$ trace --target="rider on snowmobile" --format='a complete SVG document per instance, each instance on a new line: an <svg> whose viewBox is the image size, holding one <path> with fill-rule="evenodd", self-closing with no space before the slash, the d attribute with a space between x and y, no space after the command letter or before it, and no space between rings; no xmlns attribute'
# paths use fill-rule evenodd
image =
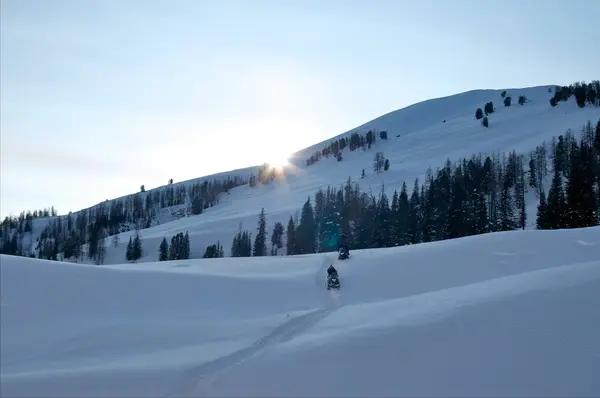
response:
<svg viewBox="0 0 600 398"><path fill-rule="evenodd" d="M346 239L347 238L347 234L343 232L340 235L340 244L338 250L338 251L342 248L344 248L347 255L349 255L349 246Z"/></svg>
<svg viewBox="0 0 600 398"><path fill-rule="evenodd" d="M337 270L333 267L332 263L328 268L327 270L328 276L337 275Z"/></svg>

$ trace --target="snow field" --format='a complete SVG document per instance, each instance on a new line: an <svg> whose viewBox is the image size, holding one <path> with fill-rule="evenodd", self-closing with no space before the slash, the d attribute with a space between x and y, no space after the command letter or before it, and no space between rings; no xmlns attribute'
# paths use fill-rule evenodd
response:
<svg viewBox="0 0 600 398"><path fill-rule="evenodd" d="M597 338L600 327L600 227L573 230L505 232L397 248L353 251L349 260L338 262L334 254L255 258L234 258L94 266L62 263L4 256L0 258L2 306L1 317L1 396L455 396L597 396L600 392L600 346ZM325 291L325 269L332 261L339 270L342 286L340 291Z"/></svg>

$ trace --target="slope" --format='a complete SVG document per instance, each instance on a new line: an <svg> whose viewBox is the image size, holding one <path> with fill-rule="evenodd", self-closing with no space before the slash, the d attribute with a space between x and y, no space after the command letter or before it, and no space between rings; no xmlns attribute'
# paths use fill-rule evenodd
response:
<svg viewBox="0 0 600 398"><path fill-rule="evenodd" d="M510 107L496 105L496 111L489 116L490 126L486 129L474 118L475 109L490 101L501 102L500 90L479 90L427 101L390 113L335 138L348 135L355 131L388 130L388 140L378 139L371 150L343 151L343 159L340 163L333 158L324 158L307 168L304 163L310 154L324 147L325 142L301 151L294 157L295 166L287 170L285 180L278 184L259 184L255 187L243 186L232 189L228 195L224 195L217 206L207 209L203 214L165 223L142 231L141 235L148 254L139 261L156 261L156 251L163 237L169 238L179 232L189 232L192 258L201 258L207 245L219 242L225 247L226 256L234 235L240 227L254 231L260 209L265 207L269 234L276 220L286 225L290 217L297 216L302 205L308 197L313 197L318 188L341 185L349 178L359 182L362 190L377 192L384 186L388 194L400 189L404 181L410 188L416 177L423 181L428 168L442 167L447 159L456 160L480 153L489 154L513 151L527 152L569 129L577 130L589 120L595 121L600 118L600 109L596 107L577 108L574 98L554 108L549 104L549 86L507 90L511 96L525 95L529 102L521 106L515 103ZM119 263L125 258L125 243L133 233L123 233L121 247L116 249L108 248L106 263ZM390 170L377 174L372 171L373 155L380 150L391 163ZM535 226L535 211L539 199L531 191L528 195L528 227ZM366 172L365 178L360 179L363 168Z"/></svg>
<svg viewBox="0 0 600 398"><path fill-rule="evenodd" d="M191 215L192 199L191 188L200 181L238 177L247 178L258 171L256 167L222 173L194 180L179 182L136 194L145 209L148 198L184 187L187 193L182 204L164 207L155 204L150 219L142 217L137 220L145 254L138 261L156 261L159 245L164 237L168 241L179 232L190 234L191 258L201 258L207 246L219 242L224 248L227 256L234 235L240 227L254 231L260 209L265 207L269 235L275 222L287 223L290 218L298 215L302 204L320 188L342 184L349 178L359 182L362 192L379 192L383 185L389 194L406 182L410 190L416 178L423 182L428 170L443 166L446 160L456 160L476 154L506 153L513 150L527 152L569 129L578 130L586 122L600 120L600 108L592 106L578 108L573 97L553 108L548 101L552 94L553 86L507 89L508 95L513 97L513 105L509 107L502 106L501 90L476 90L426 101L389 113L333 138L297 152L291 159L292 165L286 171L285 179L278 183L239 186L220 196L219 203L206 209L200 215ZM343 160L339 163L334 157L324 158L307 167L306 159L316 151L320 151L332 141L341 137L348 137L355 132L365 134L368 130L388 132L388 140L378 139L370 149L352 151L342 150ZM106 252L104 263L115 264L124 261L127 243L135 234L133 222L126 222L113 247L110 237L105 240ZM496 103L495 112L489 115L490 127L484 128L474 116L476 109L490 101ZM527 228L533 228L538 197L532 190L527 197ZM390 170L380 173L372 172L373 156L381 151L391 164ZM132 195L98 204L89 210L108 212L111 205L117 200L134 200ZM36 242L41 230L36 230L26 241ZM523 95L528 99L524 105L517 105L516 97ZM128 202L124 207L131 213L135 205ZM84 245L83 261L93 262L86 258ZM63 216L63 230L67 223ZM360 178L364 168L365 176Z"/></svg>
<svg viewBox="0 0 600 398"><path fill-rule="evenodd" d="M595 307L600 297L600 227L575 230L505 232L400 248L354 251L351 260L336 263L342 278L342 291L328 293L324 288L325 267L334 260L329 254L262 258L196 260L98 267L5 256L0 257L0 279L2 296L0 385L2 396L286 396L559 395L598 396L600 386L594 372L600 365L600 353L596 340L600 317Z"/></svg>

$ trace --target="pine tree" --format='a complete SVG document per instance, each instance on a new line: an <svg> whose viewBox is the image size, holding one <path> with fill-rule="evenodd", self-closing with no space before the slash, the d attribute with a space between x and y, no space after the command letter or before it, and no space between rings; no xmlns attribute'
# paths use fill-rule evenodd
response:
<svg viewBox="0 0 600 398"><path fill-rule="evenodd" d="M276 256L279 248L280 250L283 246L282 240L284 232L284 228L282 224L280 222L276 222L274 226L271 238L271 245L272 243L271 254Z"/></svg>
<svg viewBox="0 0 600 398"><path fill-rule="evenodd" d="M528 178L528 185L532 188L536 188L538 187L538 183L536 167L536 162L534 157L532 152L532 154L530 154L530 159L528 165L529 165Z"/></svg>
<svg viewBox="0 0 600 398"><path fill-rule="evenodd" d="M259 216L259 221L258 232L254 241L253 256L267 256L266 239L266 228L265 211L263 207Z"/></svg>
<svg viewBox="0 0 600 398"><path fill-rule="evenodd" d="M169 246L165 236L163 239L159 247L159 261L167 261L169 257Z"/></svg>
<svg viewBox="0 0 600 398"><path fill-rule="evenodd" d="M129 261L133 261L133 246L132 237L130 236L128 244L126 250L126 260Z"/></svg>
<svg viewBox="0 0 600 398"><path fill-rule="evenodd" d="M251 257L252 253L251 235L246 230L242 231L240 224L240 229L234 238L232 245L231 252L231 257Z"/></svg>
<svg viewBox="0 0 600 398"><path fill-rule="evenodd" d="M214 244L207 247L203 256L203 258L219 258L224 257L223 253L223 249L219 242L216 243L218 244Z"/></svg>
<svg viewBox="0 0 600 398"><path fill-rule="evenodd" d="M392 246L399 246L399 231L400 233L398 220L399 204L399 196L397 190L394 190L390 207L391 227L391 236L390 238L392 242Z"/></svg>
<svg viewBox="0 0 600 398"><path fill-rule="evenodd" d="M181 253L180 258L183 259L189 259L190 253L190 243L188 231L187 230L183 238L183 243L181 249Z"/></svg>
<svg viewBox="0 0 600 398"><path fill-rule="evenodd" d="M169 249L169 260L179 260L180 258L182 239L181 233L177 233L177 234L171 237L171 243Z"/></svg>
<svg viewBox="0 0 600 398"><path fill-rule="evenodd" d="M309 196L307 200L303 206L301 214L300 223L297 228L296 234L298 254L316 253L316 226L310 198Z"/></svg>
<svg viewBox="0 0 600 398"><path fill-rule="evenodd" d="M407 186L405 182L403 182L400 193L398 197L398 206L397 213L394 218L394 229L396 236L396 244L400 246L408 244L409 240L407 226L409 210L409 202L407 190Z"/></svg>
<svg viewBox="0 0 600 398"><path fill-rule="evenodd" d="M408 243L413 244L420 243L421 239L420 227L421 211L419 191L419 182L417 177L414 183L414 187L409 202L409 207L407 217L407 231Z"/></svg>
<svg viewBox="0 0 600 398"><path fill-rule="evenodd" d="M542 191L537 209L537 213L536 224L537 229L550 229L550 225L548 219L546 197L545 193Z"/></svg>
<svg viewBox="0 0 600 398"><path fill-rule="evenodd" d="M297 254L296 228L294 221L292 217L290 217L287 227L286 234L286 255L292 255Z"/></svg>
<svg viewBox="0 0 600 398"><path fill-rule="evenodd" d="M143 251L141 241L139 234L139 231L136 230L136 232L135 237L133 241L132 254L131 252L133 261L135 261L142 257L143 253Z"/></svg>
<svg viewBox="0 0 600 398"><path fill-rule="evenodd" d="M593 160L594 156L592 148L582 141L580 146L573 145L570 156L570 165L569 178L567 182L566 198L568 211L567 210L566 225L571 228L587 227L597 225L596 208L597 206L594 189L594 183L595 177L593 167Z"/></svg>
<svg viewBox="0 0 600 398"><path fill-rule="evenodd" d="M555 167L554 175L548 195L545 214L547 223L549 229L559 229L564 227L564 214L566 207L564 192L562 184L562 180L559 169Z"/></svg>
<svg viewBox="0 0 600 398"><path fill-rule="evenodd" d="M393 244L391 240L392 232L391 214L389 206L389 202L383 186L377 204L374 222L374 231L373 241L374 247L380 248L385 247L391 247Z"/></svg>

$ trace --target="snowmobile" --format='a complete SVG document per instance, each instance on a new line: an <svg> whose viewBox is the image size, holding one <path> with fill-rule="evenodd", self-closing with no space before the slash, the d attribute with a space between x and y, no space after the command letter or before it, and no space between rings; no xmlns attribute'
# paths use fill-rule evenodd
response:
<svg viewBox="0 0 600 398"><path fill-rule="evenodd" d="M340 260L344 260L349 258L349 255L348 248L344 246L341 246L338 251L338 259Z"/></svg>
<svg viewBox="0 0 600 398"><path fill-rule="evenodd" d="M327 276L327 290L329 290L332 288L340 290L340 284L339 277L337 273L333 273Z"/></svg>

